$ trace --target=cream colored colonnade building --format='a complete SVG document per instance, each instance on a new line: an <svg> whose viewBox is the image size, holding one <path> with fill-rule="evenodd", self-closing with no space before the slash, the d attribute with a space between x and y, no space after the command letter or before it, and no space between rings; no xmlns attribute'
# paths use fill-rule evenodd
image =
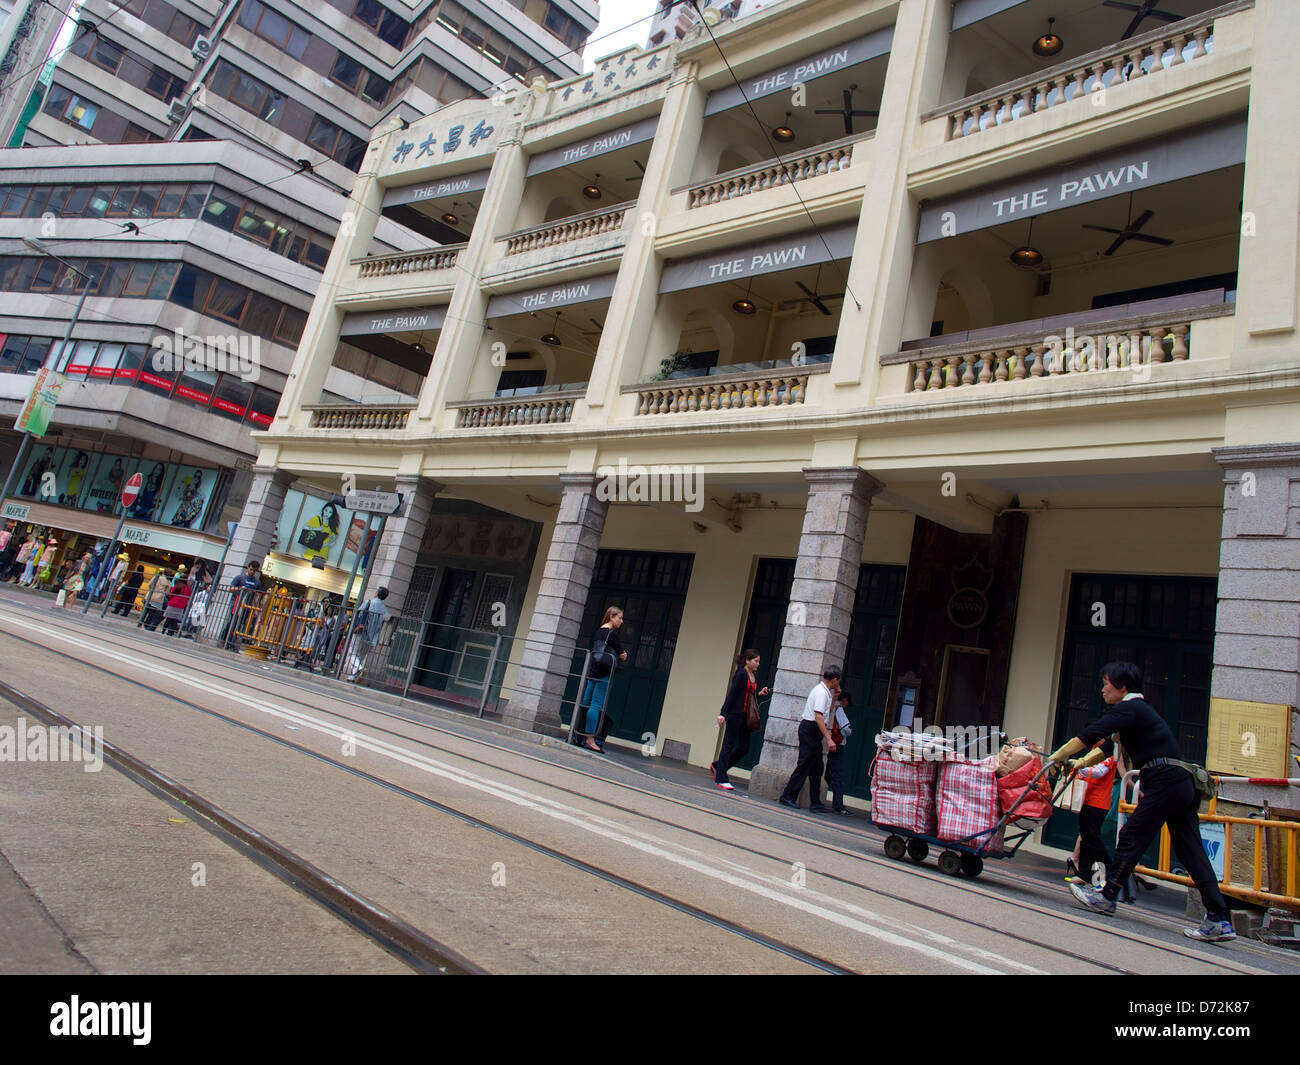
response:
<svg viewBox="0 0 1300 1065"><path fill-rule="evenodd" d="M850 794L866 796L873 737L883 722L992 726L1052 745L1101 708L1097 669L1109 659L1136 660L1190 758L1204 757L1210 695L1296 704L1300 634L1300 353L1296 338L1300 148L1293 69L1300 29L1283 0L1180 1L1181 22L1137 18L1088 0L788 0L738 20L696 27L680 43L610 56L591 75L453 105L408 127L380 131L368 152L274 424L265 434L232 566L274 548L279 504L294 483L336 493L343 481L407 493L412 506L388 527L370 580L391 587L401 630L387 681L428 696L477 701L483 669L471 663L502 634L500 676L489 703L526 728L567 721L582 655L606 605L622 606L628 664L610 690L615 740L704 766L716 755L718 708L742 646L763 652L762 680L776 688L751 763L750 795L774 796L794 763L802 702L827 663L842 666L859 736L849 747ZM368 256L375 223L385 214L430 235L428 252ZM387 398L359 405L331 402L334 367L365 374ZM282 575L310 571L271 551Z"/></svg>

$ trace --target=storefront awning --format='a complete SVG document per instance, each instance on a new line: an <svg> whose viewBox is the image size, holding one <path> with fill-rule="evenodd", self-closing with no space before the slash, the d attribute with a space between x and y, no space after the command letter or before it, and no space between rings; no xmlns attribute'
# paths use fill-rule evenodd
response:
<svg viewBox="0 0 1300 1065"><path fill-rule="evenodd" d="M705 116L712 115L776 93L790 92L796 83L803 84L888 53L892 45L893 25L806 57L781 67L734 82L710 94L706 103Z"/></svg>
<svg viewBox="0 0 1300 1065"><path fill-rule="evenodd" d="M111 537L119 522L117 517L79 510L74 508L12 498L5 501L0 520L10 520L103 538Z"/></svg>
<svg viewBox="0 0 1300 1065"><path fill-rule="evenodd" d="M655 116L627 126L568 145L542 152L530 159L526 171L527 177L580 163L592 158L653 139L659 118Z"/></svg>
<svg viewBox="0 0 1300 1065"><path fill-rule="evenodd" d="M421 184L389 189L385 192L382 203L383 209L401 205L413 204L432 199L439 199L449 196L462 195L485 190L490 171L482 170L470 173L442 178L435 181Z"/></svg>
<svg viewBox="0 0 1300 1065"><path fill-rule="evenodd" d="M725 249L665 265L658 292L665 293L713 285L724 282L843 259L851 258L857 223L846 223L819 231L807 231L775 240L739 247Z"/></svg>
<svg viewBox="0 0 1300 1065"><path fill-rule="evenodd" d="M440 329L445 322L447 305L434 305L423 307L380 312L362 312L345 315L340 331L340 336L350 337L411 332L422 332Z"/></svg>
<svg viewBox="0 0 1300 1065"><path fill-rule="evenodd" d="M122 529L122 543L127 546L137 546L148 550L163 551L216 561L220 560L226 545L225 539L200 533L141 523L127 522Z"/></svg>
<svg viewBox="0 0 1300 1065"><path fill-rule="evenodd" d="M1243 117L1154 140L1144 141L1054 168L1037 172L926 204L920 215L917 243L922 244L1060 210L1215 171L1244 162L1247 124Z"/></svg>
<svg viewBox="0 0 1300 1065"><path fill-rule="evenodd" d="M610 298L613 292L617 274L608 275L520 292L499 294L490 298L485 317L490 319L505 317L521 313L528 313Z"/></svg>

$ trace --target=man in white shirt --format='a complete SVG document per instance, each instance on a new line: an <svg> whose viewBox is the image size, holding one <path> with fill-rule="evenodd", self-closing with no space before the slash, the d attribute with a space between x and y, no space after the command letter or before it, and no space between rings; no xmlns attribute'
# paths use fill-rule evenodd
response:
<svg viewBox="0 0 1300 1065"><path fill-rule="evenodd" d="M824 670L821 682L809 693L798 729L799 750L798 763L778 801L783 805L797 810L799 797L806 778L810 783L810 811L825 812L827 808L819 801L819 791L823 773L822 744L825 739L831 753L837 749L831 737L828 724L834 697L838 693L841 675L839 668L831 666Z"/></svg>

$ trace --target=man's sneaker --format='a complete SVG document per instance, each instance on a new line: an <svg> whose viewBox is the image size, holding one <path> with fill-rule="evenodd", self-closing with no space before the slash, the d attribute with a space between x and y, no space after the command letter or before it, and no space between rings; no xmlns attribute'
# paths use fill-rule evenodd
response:
<svg viewBox="0 0 1300 1065"><path fill-rule="evenodd" d="M797 802L789 799L782 795L778 800L781 805L794 809L799 809L799 806Z"/></svg>
<svg viewBox="0 0 1300 1065"><path fill-rule="evenodd" d="M1075 899L1084 907L1094 912L1104 915L1111 916L1115 914L1117 908L1115 902L1106 898L1099 890L1090 886L1070 883L1070 890Z"/></svg>
<svg viewBox="0 0 1300 1065"><path fill-rule="evenodd" d="M1206 916L1196 929L1184 929L1184 935L1191 939L1207 942L1222 942L1236 939L1236 933L1230 921L1215 921Z"/></svg>

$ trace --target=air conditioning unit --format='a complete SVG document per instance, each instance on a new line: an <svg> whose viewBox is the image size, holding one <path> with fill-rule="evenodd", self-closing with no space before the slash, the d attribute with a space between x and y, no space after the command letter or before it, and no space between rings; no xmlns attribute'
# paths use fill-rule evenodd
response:
<svg viewBox="0 0 1300 1065"><path fill-rule="evenodd" d="M194 58L200 60L204 60L210 55L212 48L212 41L205 37L199 36L195 41L191 51Z"/></svg>
<svg viewBox="0 0 1300 1065"><path fill-rule="evenodd" d="M177 99L171 102L170 108L167 116L169 121L179 123L185 119L187 111L186 105L181 100Z"/></svg>

